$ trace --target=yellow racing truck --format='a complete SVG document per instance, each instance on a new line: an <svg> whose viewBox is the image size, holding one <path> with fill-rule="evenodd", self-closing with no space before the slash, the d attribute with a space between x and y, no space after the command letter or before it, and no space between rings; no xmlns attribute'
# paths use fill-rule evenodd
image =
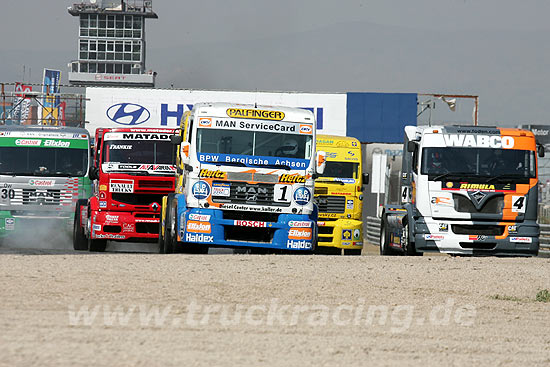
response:
<svg viewBox="0 0 550 367"><path fill-rule="evenodd" d="M360 255L363 245L362 213L363 185L368 184L369 174L362 174L362 155L360 142L356 138L327 135L317 135L317 149L326 152L326 165L324 173L315 180L314 196L319 209L318 229L319 229L317 253L328 254L341 254L343 248L345 255Z"/></svg>

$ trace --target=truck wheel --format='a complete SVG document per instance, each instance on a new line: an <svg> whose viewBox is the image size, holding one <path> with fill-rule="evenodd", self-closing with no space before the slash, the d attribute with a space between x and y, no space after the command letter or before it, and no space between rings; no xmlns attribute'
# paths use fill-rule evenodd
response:
<svg viewBox="0 0 550 367"><path fill-rule="evenodd" d="M360 249L344 249L344 255L351 256L360 256L362 252L362 250Z"/></svg>
<svg viewBox="0 0 550 367"><path fill-rule="evenodd" d="M89 233L88 242L88 250L91 252L104 252L106 248L107 243L107 239L92 239L91 236L92 236L91 232ZM89 205L88 208L88 221L91 221L91 209ZM90 231L93 227L93 223L90 223Z"/></svg>
<svg viewBox="0 0 550 367"><path fill-rule="evenodd" d="M162 253L169 254L173 253L175 249L175 237L176 235L175 222L176 209L174 205L173 199L173 195L169 195L167 199L167 204L164 221L165 223L165 231L164 235L162 239Z"/></svg>
<svg viewBox="0 0 550 367"><path fill-rule="evenodd" d="M405 244L405 247L404 252L406 256L423 256L423 252L417 252L415 248L415 244L414 243L409 241L408 238L409 235L408 228L409 230L408 223L404 225L404 229L407 240Z"/></svg>
<svg viewBox="0 0 550 367"><path fill-rule="evenodd" d="M396 254L394 250L390 248L389 243L389 234L386 228L383 223L382 223L380 235L380 255L383 256L387 256L394 255Z"/></svg>
<svg viewBox="0 0 550 367"><path fill-rule="evenodd" d="M159 234L157 244L157 250L159 254L163 254L165 253L164 248L164 238L162 234L162 218L160 223L159 221Z"/></svg>
<svg viewBox="0 0 550 367"><path fill-rule="evenodd" d="M88 242L83 229L81 221L81 210L82 206L87 206L87 200L80 199L77 203L75 209L75 214L73 228L73 246L74 250L80 251L84 251L88 249Z"/></svg>
<svg viewBox="0 0 550 367"><path fill-rule="evenodd" d="M105 252L106 247L107 243L107 240L101 239L94 239L88 238L88 248L90 252Z"/></svg>

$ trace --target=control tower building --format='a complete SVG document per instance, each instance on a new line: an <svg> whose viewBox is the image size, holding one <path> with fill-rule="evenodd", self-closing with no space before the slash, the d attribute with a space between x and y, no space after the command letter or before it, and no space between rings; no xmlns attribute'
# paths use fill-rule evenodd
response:
<svg viewBox="0 0 550 367"><path fill-rule="evenodd" d="M154 87L156 73L146 69L146 51L145 20L150 18L157 19L158 15L152 11L152 0L87 0L67 8L70 15L80 18L79 19L78 60L71 62L68 77L70 84L84 86L99 86Z"/></svg>

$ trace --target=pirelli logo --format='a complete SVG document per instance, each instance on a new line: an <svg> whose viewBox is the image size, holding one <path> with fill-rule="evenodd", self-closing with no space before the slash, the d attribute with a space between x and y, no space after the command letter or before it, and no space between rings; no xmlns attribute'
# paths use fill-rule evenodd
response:
<svg viewBox="0 0 550 367"><path fill-rule="evenodd" d="M201 169L199 173L199 177L202 178L206 178L225 179L226 177L226 172L224 172L217 170L216 171L205 169Z"/></svg>
<svg viewBox="0 0 550 367"><path fill-rule="evenodd" d="M226 112L229 117L237 118L252 119L271 120L276 121L280 121L284 119L285 115L282 111L273 111L253 109L243 109L229 108Z"/></svg>
<svg viewBox="0 0 550 367"><path fill-rule="evenodd" d="M305 176L303 176L296 174L282 174L279 178L279 183L292 183L290 184L299 183L305 183L306 179Z"/></svg>

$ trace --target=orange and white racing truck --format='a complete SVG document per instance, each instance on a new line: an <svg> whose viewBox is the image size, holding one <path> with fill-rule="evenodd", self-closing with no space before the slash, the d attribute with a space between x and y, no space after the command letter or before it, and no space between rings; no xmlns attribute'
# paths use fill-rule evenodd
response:
<svg viewBox="0 0 550 367"><path fill-rule="evenodd" d="M544 156L543 147L537 148L534 135L530 131L509 128L461 126L426 127L406 126L405 133L400 205L387 205L383 210L380 243L380 254L387 255L400 253L415 255L427 252L474 255L516 255L537 256L539 248L539 227L537 223L538 190L537 155Z"/></svg>

